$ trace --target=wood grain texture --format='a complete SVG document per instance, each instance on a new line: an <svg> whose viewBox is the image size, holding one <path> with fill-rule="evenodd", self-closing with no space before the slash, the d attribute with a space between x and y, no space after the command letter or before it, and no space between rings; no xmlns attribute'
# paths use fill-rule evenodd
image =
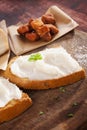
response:
<svg viewBox="0 0 87 130"><path fill-rule="evenodd" d="M87 32L87 10L86 6L87 4L87 0L72 0L74 1L70 0L49 0L51 1L45 0L35 0L37 1L33 0L32 1L30 0L25 0L27 1L21 0L17 0L13 1L9 0L0 0L0 20L5 19L6 19L8 25L15 24L19 22L19 21L24 22L28 22L28 19L32 17L33 17L33 18L41 16L51 5L56 5L60 7L62 9L68 14L75 20L79 23L80 26L77 28L79 29Z"/></svg>
<svg viewBox="0 0 87 130"><path fill-rule="evenodd" d="M86 130L87 128L87 77L86 79L78 82L72 85L66 86L65 88L65 92L63 92L59 89L46 90L40 91L33 91L23 90L26 92L30 95L33 101L33 103L32 107L25 112L20 116L14 119L13 120L0 125L0 130L52 130L78 130ZM19 22L19 21L24 22L28 22L29 18L33 17L33 18L41 16L51 5L56 5L58 6L68 14L75 20L79 23L79 25L78 29L87 32L87 0L49 0L51 1L45 0L25 0L27 1L21 0L13 0L15 1L9 0L0 0L0 20L4 19L7 21L7 25L15 24ZM43 49L60 45L62 45L81 65L85 68L86 72L86 77L87 75L87 34L80 31L72 31L63 37L55 41L54 44L52 42L51 44L31 52L33 52L38 51ZM72 113L75 115L71 118L67 117L68 113ZM74 101L75 102L79 103L78 104L77 106L73 106ZM41 111L45 112L41 115L40 116L40 111Z"/></svg>

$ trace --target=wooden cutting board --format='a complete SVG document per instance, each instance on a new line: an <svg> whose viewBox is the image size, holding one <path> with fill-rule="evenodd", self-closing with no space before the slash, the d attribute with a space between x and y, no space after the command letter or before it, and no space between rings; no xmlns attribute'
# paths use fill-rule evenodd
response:
<svg viewBox="0 0 87 130"><path fill-rule="evenodd" d="M16 118L8 122L4 123L0 125L0 130L71 130L84 130L82 129L86 130L87 126L86 124L87 120L87 76L85 79L71 85L65 86L67 87L62 87L54 89L45 90L37 91L25 90L25 92L27 92L29 94L33 101L33 104L31 108L30 108L26 111ZM86 71L86 77L87 75L87 34L83 32L76 30L67 34L49 45L46 46L33 51L31 52L33 52L47 48L54 47L60 45L61 45L78 61L80 65L84 67Z"/></svg>

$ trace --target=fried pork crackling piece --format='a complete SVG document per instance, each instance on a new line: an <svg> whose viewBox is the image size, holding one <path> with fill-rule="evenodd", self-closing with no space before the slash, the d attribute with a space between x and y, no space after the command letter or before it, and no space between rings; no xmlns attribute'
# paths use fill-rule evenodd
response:
<svg viewBox="0 0 87 130"><path fill-rule="evenodd" d="M23 35L27 32L29 32L29 25L22 25L24 26L20 26L17 30L20 35Z"/></svg>
<svg viewBox="0 0 87 130"><path fill-rule="evenodd" d="M43 16L42 14L41 20L42 20L44 24L51 24L55 25L56 21L53 15L51 14L44 14Z"/></svg>
<svg viewBox="0 0 87 130"><path fill-rule="evenodd" d="M42 39L46 41L50 41L52 38L51 34L49 33L51 32L49 32L45 33L42 37Z"/></svg>
<svg viewBox="0 0 87 130"><path fill-rule="evenodd" d="M36 41L39 40L40 37L39 36L36 32L33 32L29 33L29 32L25 34L25 36L28 40L32 41Z"/></svg>
<svg viewBox="0 0 87 130"><path fill-rule="evenodd" d="M43 25L45 24L41 21L42 20L36 19L30 22L30 23L32 27L36 32L37 30L37 29Z"/></svg>
<svg viewBox="0 0 87 130"><path fill-rule="evenodd" d="M50 32L49 26L48 28L46 25L41 25L43 26L38 27L37 32L40 37L41 37L47 33Z"/></svg>
<svg viewBox="0 0 87 130"><path fill-rule="evenodd" d="M57 27L51 24L44 24L50 29L50 33L53 35L57 34L59 32Z"/></svg>

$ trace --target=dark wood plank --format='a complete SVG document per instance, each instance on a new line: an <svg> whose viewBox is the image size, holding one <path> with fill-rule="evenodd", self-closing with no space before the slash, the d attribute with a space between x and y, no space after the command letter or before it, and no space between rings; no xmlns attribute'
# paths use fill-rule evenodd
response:
<svg viewBox="0 0 87 130"><path fill-rule="evenodd" d="M31 108L30 108L25 112L16 118L8 122L4 123L0 125L0 130L29 130L51 130L49 129L56 130L68 130L72 129L73 130L80 129L87 120L87 76L86 79L65 87L65 92L62 92L59 88L46 90L38 91L32 91L28 90L24 91L28 93L32 99L33 100L33 104ZM52 47L56 46L61 45L74 57L75 57L80 64L85 68L86 72L86 77L87 75L87 55L85 55L87 51L87 44L86 46L87 40L87 34L79 31L75 31L75 32L72 31L63 37L57 40L56 40L54 44L52 42L51 44L41 48L37 49L36 51L43 49ZM68 113L72 113L74 114L72 118L70 118L68 117ZM73 102L74 103L77 102L78 104L77 106L73 106ZM40 115L40 111L44 112L42 113L44 114Z"/></svg>

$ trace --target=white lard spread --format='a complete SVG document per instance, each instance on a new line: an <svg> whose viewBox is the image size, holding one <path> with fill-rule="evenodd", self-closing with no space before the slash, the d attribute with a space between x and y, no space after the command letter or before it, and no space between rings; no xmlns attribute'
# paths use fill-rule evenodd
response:
<svg viewBox="0 0 87 130"><path fill-rule="evenodd" d="M70 54L68 54L64 48L60 46L61 47L56 48L52 48L44 50L45 51L40 51L39 53L41 54L42 58L41 60L31 61L29 61L29 57L32 55L19 56L11 66L10 68L12 73L22 78L28 78L30 80L43 80L52 79L61 78L61 77L69 75L75 72L77 72L81 70L82 68L77 62L76 60L72 58Z"/></svg>
<svg viewBox="0 0 87 130"><path fill-rule="evenodd" d="M4 107L7 103L13 99L20 99L22 96L22 91L20 91L18 87L14 84L10 82L6 79L2 77L0 77L0 107Z"/></svg>

